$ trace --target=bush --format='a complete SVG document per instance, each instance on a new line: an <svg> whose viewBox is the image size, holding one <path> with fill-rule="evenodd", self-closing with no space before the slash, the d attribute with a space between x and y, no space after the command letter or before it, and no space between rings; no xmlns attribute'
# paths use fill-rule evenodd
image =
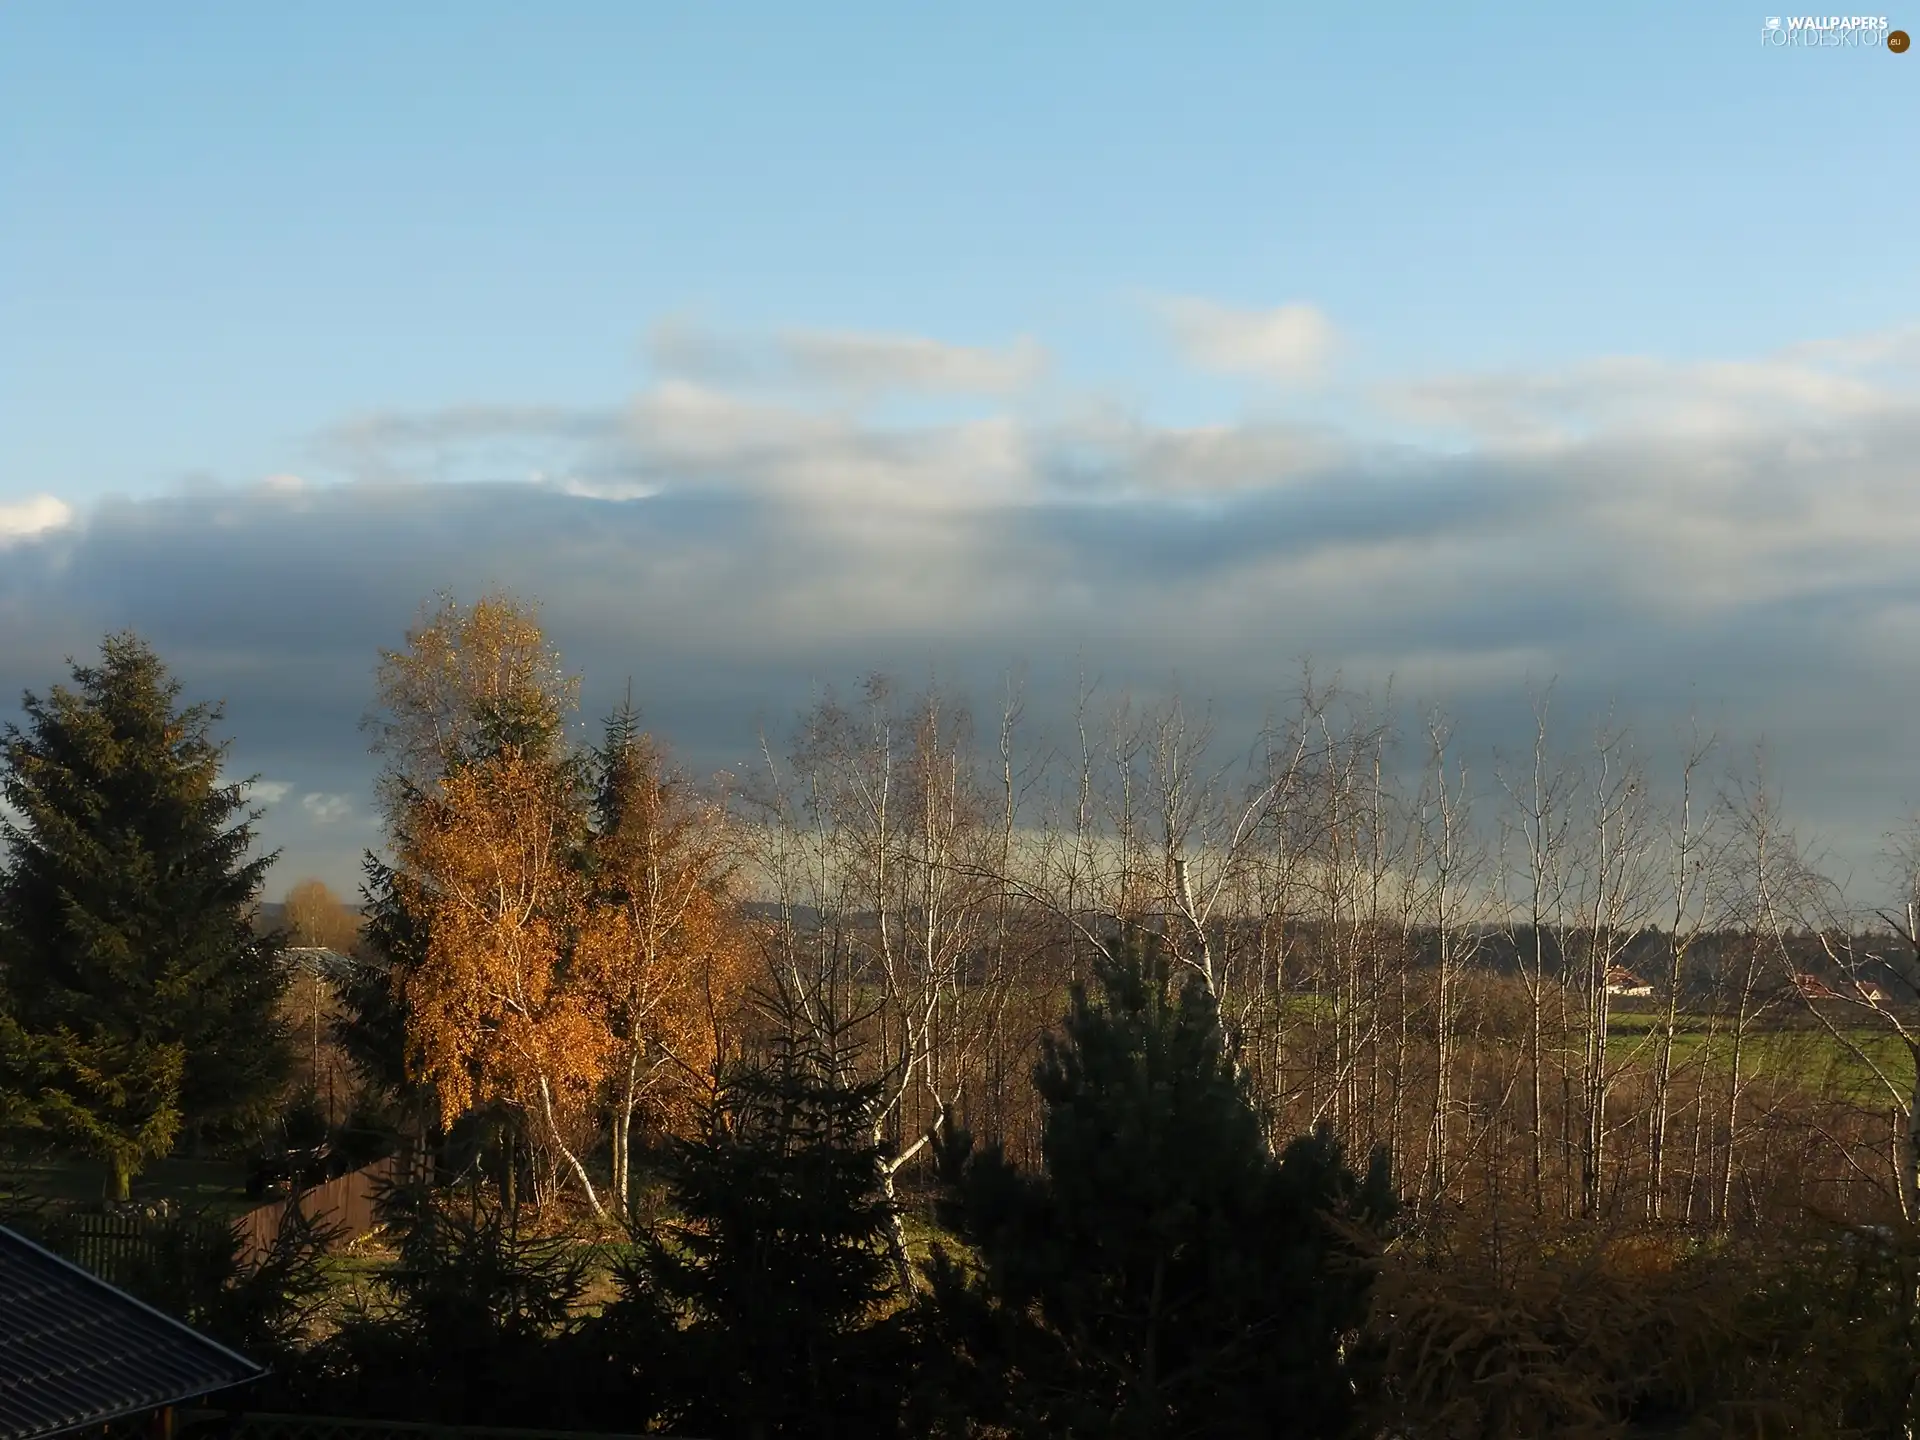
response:
<svg viewBox="0 0 1920 1440"><path fill-rule="evenodd" d="M1909 1233L1867 1234L1819 1224L1761 1237L1715 1239L1482 1223L1462 1226L1418 1250L1388 1255L1375 1296L1374 1343L1383 1370L1374 1410L1380 1428L1416 1438L1609 1437L1656 1430L1694 1435L1880 1436L1910 1433L1916 1414L1915 1246Z"/></svg>

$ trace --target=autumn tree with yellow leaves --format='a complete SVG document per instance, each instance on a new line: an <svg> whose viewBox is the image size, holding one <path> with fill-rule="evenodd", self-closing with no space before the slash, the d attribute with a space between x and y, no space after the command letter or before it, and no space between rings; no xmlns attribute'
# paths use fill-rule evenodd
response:
<svg viewBox="0 0 1920 1440"><path fill-rule="evenodd" d="M585 884L574 863L580 841L580 809L569 768L546 757L511 752L464 766L441 783L439 795L419 806L405 852L405 861L428 879L431 932L425 963L404 980L417 1063L436 1088L445 1122L487 1101L505 1101L526 1118L545 1151L573 1175L597 1215L602 1207L581 1156L570 1141L601 1083L610 1046L605 1011L591 976L573 962L572 939L589 922Z"/></svg>
<svg viewBox="0 0 1920 1440"><path fill-rule="evenodd" d="M607 1025L613 1053L608 1070L613 1188L622 1214L629 1208L635 1120L657 1132L686 1133L707 1101L729 1022L747 986L748 955L733 887L735 870L724 805L700 795L649 736L640 732L630 697L608 722L596 766L599 781L589 858L592 892L581 944L580 971Z"/></svg>
<svg viewBox="0 0 1920 1440"><path fill-rule="evenodd" d="M712 1076L724 1025L746 983L723 807L702 800L637 728L630 702L609 725L603 749L589 757L568 746L565 726L578 692L528 606L492 593L469 608L445 597L380 665L375 747L388 758L381 786L397 885L425 942L411 963L393 969L393 994L404 1013L409 1069L434 1091L443 1125L480 1106L505 1103L548 1162L549 1182L571 1176L596 1214L605 1210L586 1161L603 1114L613 1119L613 1197L626 1209L634 1120L670 1129L693 1113Z"/></svg>
<svg viewBox="0 0 1920 1440"><path fill-rule="evenodd" d="M486 1102L506 1102L551 1163L578 1178L597 1213L599 1202L573 1136L598 1084L606 1052L605 1027L570 966L572 939L579 931L585 890L575 861L585 834L581 767L566 745L565 723L578 690L540 629L536 611L507 595L493 592L469 607L446 595L409 633L404 648L383 653L378 673L379 709L371 719L377 751L387 757L380 788L395 873L425 942L412 964L394 967L391 986L404 1014L409 1071L433 1089L443 1124Z"/></svg>

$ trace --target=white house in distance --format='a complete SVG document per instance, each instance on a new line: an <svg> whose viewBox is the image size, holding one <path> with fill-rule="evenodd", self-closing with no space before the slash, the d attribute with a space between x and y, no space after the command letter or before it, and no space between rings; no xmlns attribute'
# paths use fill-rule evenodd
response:
<svg viewBox="0 0 1920 1440"><path fill-rule="evenodd" d="M1624 967L1615 966L1608 969L1605 981L1606 992L1610 995L1633 998L1651 997L1653 990L1651 984Z"/></svg>
<svg viewBox="0 0 1920 1440"><path fill-rule="evenodd" d="M1855 978L1849 978L1843 987L1837 990L1818 977L1807 972L1791 976L1792 986L1803 999L1810 1001L1833 1001L1846 1000L1881 1008L1890 1003L1892 998L1886 988L1874 981Z"/></svg>

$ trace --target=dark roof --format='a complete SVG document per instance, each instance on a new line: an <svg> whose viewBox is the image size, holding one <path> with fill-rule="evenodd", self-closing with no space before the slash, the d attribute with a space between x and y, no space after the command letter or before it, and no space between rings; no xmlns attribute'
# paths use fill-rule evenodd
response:
<svg viewBox="0 0 1920 1440"><path fill-rule="evenodd" d="M128 1295L7 1228L0 1226L0 1440L32 1440L183 1402L263 1375L263 1368Z"/></svg>

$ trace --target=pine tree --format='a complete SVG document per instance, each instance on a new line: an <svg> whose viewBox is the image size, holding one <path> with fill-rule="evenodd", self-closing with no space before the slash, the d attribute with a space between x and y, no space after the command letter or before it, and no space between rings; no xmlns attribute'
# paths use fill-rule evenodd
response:
<svg viewBox="0 0 1920 1440"><path fill-rule="evenodd" d="M362 900L364 920L355 952L356 962L341 985L341 1013L332 1026L332 1036L347 1054L360 1075L390 1101L418 1099L407 1065L407 1021L404 996L395 978L418 968L425 961L428 945L426 923L420 907L406 904L404 876L369 851L363 858Z"/></svg>
<svg viewBox="0 0 1920 1440"><path fill-rule="evenodd" d="M1276 1160L1223 1039L1213 998L1197 979L1175 987L1161 945L1137 934L1098 962L1099 1003L1076 986L1062 1036L1049 1038L1034 1078L1046 1107L1042 1175L1020 1174L993 1149L977 1157L945 1156L950 1175L959 1165L959 1206L950 1217L975 1244L985 1271L976 1285L950 1263L935 1268L935 1293L963 1365L946 1377L974 1408L999 1404L998 1420L1020 1430L1088 1436L1315 1436L1340 1434L1351 1418L1354 1387L1343 1360L1345 1339L1364 1322L1370 1279L1362 1256L1333 1218L1366 1227L1384 1225L1394 1207L1382 1154L1364 1182L1352 1173L1330 1131L1301 1139Z"/></svg>
<svg viewBox="0 0 1920 1440"><path fill-rule="evenodd" d="M892 1212L880 1185L881 1150L872 1143L871 1115L880 1087L852 1084L826 1054L790 1039L777 1044L769 1062L737 1071L720 1087L700 1138L676 1143L668 1164L669 1192L679 1220L664 1237L644 1237L640 1261L623 1274L624 1296L608 1313L615 1331L653 1337L665 1352L634 1357L636 1372L657 1364L671 1394L668 1419L687 1431L748 1437L894 1434L907 1371L904 1329L885 1312L897 1296L886 1242Z"/></svg>
<svg viewBox="0 0 1920 1440"><path fill-rule="evenodd" d="M640 713L633 703L630 684L622 702L604 722L602 742L591 760L595 794L594 805L595 829L601 833L614 833L620 829L635 774L651 757L641 750L645 740L640 724Z"/></svg>
<svg viewBox="0 0 1920 1440"><path fill-rule="evenodd" d="M21 820L0 823L8 860L0 881L0 978L18 1041L6 1048L35 1069L42 1092L35 1117L65 1142L108 1163L110 1196L124 1200L133 1175L183 1134L234 1133L263 1119L288 1074L289 1052L278 1009L286 981L278 962L279 936L256 936L252 922L270 854L249 860L258 812L246 809L246 781L223 783L219 774L228 746L212 737L221 706L176 707L181 688L146 644L129 632L106 637L99 666L73 665L71 686L23 699L26 727L8 725L0 739L0 790Z"/></svg>
<svg viewBox="0 0 1920 1440"><path fill-rule="evenodd" d="M399 1244L379 1291L350 1303L337 1331L319 1348L328 1382L304 1402L326 1411L467 1425L578 1427L570 1408L590 1401L593 1376L571 1374L577 1304L587 1284L591 1252L563 1235L530 1233L509 1208L482 1200L477 1194L409 1185L390 1188L381 1199L381 1215Z"/></svg>

